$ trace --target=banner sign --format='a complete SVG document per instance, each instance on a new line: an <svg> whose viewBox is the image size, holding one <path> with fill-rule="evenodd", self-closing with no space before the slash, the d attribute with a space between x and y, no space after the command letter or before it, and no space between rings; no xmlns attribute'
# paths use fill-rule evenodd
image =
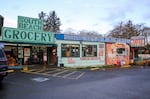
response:
<svg viewBox="0 0 150 99"><path fill-rule="evenodd" d="M131 47L144 47L145 45L145 37L143 36L133 36L135 37L131 37Z"/></svg>

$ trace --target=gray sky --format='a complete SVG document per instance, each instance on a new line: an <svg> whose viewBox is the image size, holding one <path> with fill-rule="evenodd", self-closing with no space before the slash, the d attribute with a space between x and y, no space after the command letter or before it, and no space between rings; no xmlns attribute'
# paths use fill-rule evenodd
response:
<svg viewBox="0 0 150 99"><path fill-rule="evenodd" d="M61 20L62 25L61 28L63 31L68 28L71 28L77 31L82 30L93 30L98 32L102 34L104 34L111 30L112 28L120 22L123 21L131 20L136 24L144 23L146 26L150 26L150 15L149 11L150 7L150 1L148 0L2 0L0 4L0 14L5 17L4 26L9 27L17 27L17 17L18 15L31 17L38 18L38 14L42 11L48 13L53 10L55 10L58 16Z"/></svg>

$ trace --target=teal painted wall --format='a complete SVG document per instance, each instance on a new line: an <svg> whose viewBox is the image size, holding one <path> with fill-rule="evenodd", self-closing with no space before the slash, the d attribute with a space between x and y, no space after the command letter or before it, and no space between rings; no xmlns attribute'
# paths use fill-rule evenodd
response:
<svg viewBox="0 0 150 99"><path fill-rule="evenodd" d="M57 48L58 62L58 66L60 66L60 64L64 64L64 66L69 67L74 67L87 66L91 66L104 65L105 63L105 45L104 43L94 42L87 42L73 41L57 40L56 41L57 46L58 44ZM80 44L80 57L62 57L61 54L61 44ZM97 45L97 56L95 57L82 57L82 44L93 45ZM104 54L103 56L99 56L100 51L99 48L99 44L104 44ZM69 60L74 61L71 63L69 63Z"/></svg>

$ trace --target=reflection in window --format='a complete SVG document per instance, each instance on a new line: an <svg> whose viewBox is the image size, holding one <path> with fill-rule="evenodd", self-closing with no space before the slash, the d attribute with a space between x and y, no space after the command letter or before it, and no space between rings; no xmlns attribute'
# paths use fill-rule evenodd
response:
<svg viewBox="0 0 150 99"><path fill-rule="evenodd" d="M82 57L92 57L97 56L97 46L95 45L83 45L82 48Z"/></svg>
<svg viewBox="0 0 150 99"><path fill-rule="evenodd" d="M62 57L79 57L80 55L80 45L78 44L62 44L61 48L62 46L61 50L63 51L61 51L62 55Z"/></svg>

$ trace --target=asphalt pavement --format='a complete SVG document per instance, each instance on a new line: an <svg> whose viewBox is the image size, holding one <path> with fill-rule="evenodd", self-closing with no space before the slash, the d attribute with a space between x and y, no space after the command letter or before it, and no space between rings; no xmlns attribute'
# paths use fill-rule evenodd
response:
<svg viewBox="0 0 150 99"><path fill-rule="evenodd" d="M92 71L86 70L80 70L78 71L85 74L78 79L72 79L64 78L63 76L59 77L56 76L60 74L62 74L60 72L54 75L57 75L55 76L38 74L29 73L17 71L13 72L8 75L0 86L0 99L150 99L150 67L145 67L147 68L131 68L123 69L101 70Z"/></svg>
<svg viewBox="0 0 150 99"><path fill-rule="evenodd" d="M56 77L60 77L70 79L78 79L82 77L85 73L85 72L74 69L68 68L33 68L35 69L24 70L21 72L27 73L39 75L49 76Z"/></svg>

